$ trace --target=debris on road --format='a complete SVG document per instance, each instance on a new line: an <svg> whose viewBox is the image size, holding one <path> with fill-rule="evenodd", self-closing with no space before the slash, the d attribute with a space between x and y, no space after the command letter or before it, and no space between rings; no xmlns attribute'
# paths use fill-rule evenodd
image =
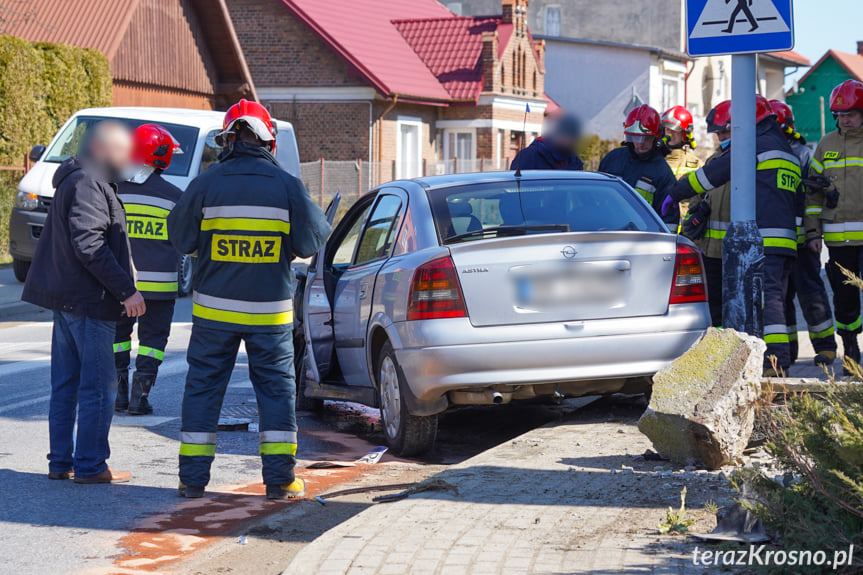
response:
<svg viewBox="0 0 863 575"><path fill-rule="evenodd" d="M237 544L242 545L246 545L247 543L247 538L244 536L239 536L237 539Z"/></svg>
<svg viewBox="0 0 863 575"><path fill-rule="evenodd" d="M402 492L388 495L384 495L373 498L373 502L392 502L401 500L415 494L427 491L451 491L457 498L459 495L458 489L450 483L440 479L430 479L411 486Z"/></svg>
<svg viewBox="0 0 863 575"><path fill-rule="evenodd" d="M372 465L377 464L382 458L388 448L383 446L377 446L365 455L354 461L335 461L331 460L319 461L308 465L307 469L328 469L335 468L354 467L359 464Z"/></svg>
<svg viewBox="0 0 863 575"><path fill-rule="evenodd" d="M318 496L314 496L316 497L313 497L313 500L319 503L324 506L328 505L327 504L327 501L322 498Z"/></svg>
<svg viewBox="0 0 863 575"><path fill-rule="evenodd" d="M759 396L765 344L760 339L728 329L720 330L710 328L704 337L683 355L654 376L652 396L647 409L638 422L638 429L649 438L658 452L678 464L687 465L699 461L713 469L736 461L742 454L753 431L756 402Z"/></svg>
<svg viewBox="0 0 863 575"><path fill-rule="evenodd" d="M732 541L744 543L761 543L769 540L760 521L739 504L734 504L719 517L716 528L711 533L690 533L693 537L708 541Z"/></svg>

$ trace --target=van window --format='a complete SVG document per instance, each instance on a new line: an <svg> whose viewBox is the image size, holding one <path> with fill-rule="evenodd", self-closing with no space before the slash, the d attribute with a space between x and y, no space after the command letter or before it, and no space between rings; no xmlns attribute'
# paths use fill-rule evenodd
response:
<svg viewBox="0 0 863 575"><path fill-rule="evenodd" d="M206 136L201 160L200 173L202 173L207 170L210 166L216 162L223 149L215 143L215 136L221 131L217 130L212 130Z"/></svg>
<svg viewBox="0 0 863 575"><path fill-rule="evenodd" d="M59 163L80 152L81 148L92 129L101 121L110 120L126 123L132 130L149 121L101 116L79 116L67 125L44 156L44 162ZM175 152L170 167L163 173L167 175L180 176L187 176L193 159L199 131L196 127L160 122L158 124L167 129L179 143L181 153Z"/></svg>

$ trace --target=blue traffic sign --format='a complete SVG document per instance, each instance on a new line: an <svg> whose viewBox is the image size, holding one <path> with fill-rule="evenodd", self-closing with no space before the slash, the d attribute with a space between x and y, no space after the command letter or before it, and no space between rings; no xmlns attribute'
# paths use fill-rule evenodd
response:
<svg viewBox="0 0 863 575"><path fill-rule="evenodd" d="M687 53L692 56L700 56L778 51L789 50L794 47L792 0L686 0L686 15L688 35Z"/></svg>

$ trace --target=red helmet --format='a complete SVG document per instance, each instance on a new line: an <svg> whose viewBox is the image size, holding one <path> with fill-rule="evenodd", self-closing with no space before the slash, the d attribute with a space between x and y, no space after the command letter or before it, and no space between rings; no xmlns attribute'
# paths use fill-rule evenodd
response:
<svg viewBox="0 0 863 575"><path fill-rule="evenodd" d="M767 118L772 116L775 117L776 115L768 100L763 96L756 94L756 124Z"/></svg>
<svg viewBox="0 0 863 575"><path fill-rule="evenodd" d="M783 129L790 129L793 131L795 128L793 113L789 106L783 102L778 100L771 100L769 103L776 117L778 122Z"/></svg>
<svg viewBox="0 0 863 575"><path fill-rule="evenodd" d="M627 142L635 141L639 138L651 137L658 138L660 134L661 119L657 111L647 105L642 105L632 110L627 117L623 127Z"/></svg>
<svg viewBox="0 0 863 575"><path fill-rule="evenodd" d="M225 115L223 123L223 130L216 137L216 143L221 146L225 145L224 135L234 134L239 123L245 123L259 139L265 142L272 142L272 148L274 153L277 130L267 109L259 103L243 99L229 108Z"/></svg>
<svg viewBox="0 0 863 575"><path fill-rule="evenodd" d="M855 80L847 80L834 88L830 98L830 109L834 114L838 113L847 112L856 109L863 111L863 82Z"/></svg>
<svg viewBox="0 0 863 575"><path fill-rule="evenodd" d="M143 124L136 129L133 134L133 158L137 163L144 164L163 170L168 168L175 153L182 153L180 145L166 129L156 124Z"/></svg>
<svg viewBox="0 0 863 575"><path fill-rule="evenodd" d="M708 114L706 119L709 133L715 133L725 131L731 129L730 123L731 119L731 100L726 100L714 107Z"/></svg>
<svg viewBox="0 0 863 575"><path fill-rule="evenodd" d="M665 111L661 119L662 127L668 130L675 131L682 131L687 135L692 133L694 127L692 114L683 106L675 106Z"/></svg>

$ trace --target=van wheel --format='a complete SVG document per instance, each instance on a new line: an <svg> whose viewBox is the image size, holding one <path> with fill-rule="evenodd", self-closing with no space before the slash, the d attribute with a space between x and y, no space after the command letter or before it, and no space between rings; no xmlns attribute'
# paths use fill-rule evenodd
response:
<svg viewBox="0 0 863 575"><path fill-rule="evenodd" d="M20 282L25 282L32 262L17 259L13 259L13 270L15 278Z"/></svg>
<svg viewBox="0 0 863 575"><path fill-rule="evenodd" d="M178 264L178 297L187 297L192 291L193 261L192 256L186 255L182 255Z"/></svg>
<svg viewBox="0 0 863 575"><path fill-rule="evenodd" d="M305 396L306 386L306 363L308 359L305 339L302 334L295 334L294 339L294 364L296 387L295 406L295 410L300 411L312 411L316 412L322 410L324 402L320 399Z"/></svg>
<svg viewBox="0 0 863 575"><path fill-rule="evenodd" d="M402 397L407 384L390 342L385 342L379 354L376 369L382 423L387 442L394 452L402 456L412 456L427 452L435 445L438 421L437 416L416 416L409 413Z"/></svg>

